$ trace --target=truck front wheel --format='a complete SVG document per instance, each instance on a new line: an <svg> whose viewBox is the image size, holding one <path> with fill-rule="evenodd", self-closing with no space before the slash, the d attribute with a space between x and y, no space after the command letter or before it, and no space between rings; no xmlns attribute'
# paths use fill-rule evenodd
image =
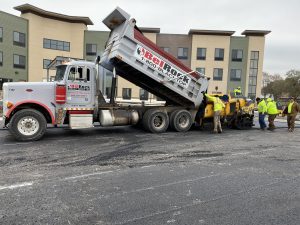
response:
<svg viewBox="0 0 300 225"><path fill-rule="evenodd" d="M43 137L47 127L47 123L45 118L43 114L40 112L36 110L32 109L24 109L15 113L12 118L9 125L9 129L12 135L19 141L33 141L38 140Z"/></svg>

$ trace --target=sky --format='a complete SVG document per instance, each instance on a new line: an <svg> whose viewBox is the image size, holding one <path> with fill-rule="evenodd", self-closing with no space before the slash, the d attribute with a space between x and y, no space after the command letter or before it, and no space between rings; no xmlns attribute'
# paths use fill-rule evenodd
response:
<svg viewBox="0 0 300 225"><path fill-rule="evenodd" d="M300 70L300 0L205 0L141 0L87 0L85 1L79 0L0 0L0 10L16 15L20 15L20 12L13 9L13 7L23 4L28 3L48 11L74 16L87 16L95 23L87 29L92 30L109 30L101 22L106 16L118 6L127 12L137 20L137 25L141 27L153 27L160 28L162 33L187 34L190 29L201 29L228 30L237 31L234 35L239 36L245 30L269 30L272 32L266 36L264 62L264 66L263 71L273 74L279 74L283 75L291 69Z"/></svg>

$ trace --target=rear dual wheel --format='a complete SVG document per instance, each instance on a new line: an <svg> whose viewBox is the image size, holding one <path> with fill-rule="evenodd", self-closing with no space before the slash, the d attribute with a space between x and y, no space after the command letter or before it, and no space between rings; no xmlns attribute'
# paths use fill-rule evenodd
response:
<svg viewBox="0 0 300 225"><path fill-rule="evenodd" d="M178 132L183 132L188 131L191 127L193 123L193 120L191 115L189 111L185 110L182 109L173 111L170 116L170 120L167 113L161 110L157 109L150 109L148 110L147 110L143 117L143 126L146 130L151 132L154 133L161 133L166 131L169 125L174 130Z"/></svg>
<svg viewBox="0 0 300 225"><path fill-rule="evenodd" d="M170 118L170 127L174 130L178 132L184 132L188 131L191 127L193 122L192 117L189 111L185 110L176 110L172 112Z"/></svg>
<svg viewBox="0 0 300 225"><path fill-rule="evenodd" d="M154 133L162 133L166 131L169 125L169 118L167 113L158 109L150 109L146 111L143 117L143 126L146 130L151 132Z"/></svg>

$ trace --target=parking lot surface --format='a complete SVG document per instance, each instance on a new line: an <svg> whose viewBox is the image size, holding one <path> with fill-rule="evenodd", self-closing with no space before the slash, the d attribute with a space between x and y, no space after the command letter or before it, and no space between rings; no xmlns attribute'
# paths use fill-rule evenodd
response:
<svg viewBox="0 0 300 225"><path fill-rule="evenodd" d="M288 133L286 128L282 127L273 132L254 129L246 131L231 130L225 129L223 134L213 135L209 130L201 131L195 129L186 133L171 132L160 134L151 134L131 127L99 128L85 130L49 129L42 140L35 142L16 142L7 130L0 130L0 224L144 224L190 224L229 224L300 225L300 127L293 133Z"/></svg>

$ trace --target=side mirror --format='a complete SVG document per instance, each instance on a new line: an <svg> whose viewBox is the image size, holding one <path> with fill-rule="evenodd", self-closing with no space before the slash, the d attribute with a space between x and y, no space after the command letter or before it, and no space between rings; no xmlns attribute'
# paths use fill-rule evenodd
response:
<svg viewBox="0 0 300 225"><path fill-rule="evenodd" d="M95 63L95 64L99 64L101 58L99 57L101 56L97 56Z"/></svg>

